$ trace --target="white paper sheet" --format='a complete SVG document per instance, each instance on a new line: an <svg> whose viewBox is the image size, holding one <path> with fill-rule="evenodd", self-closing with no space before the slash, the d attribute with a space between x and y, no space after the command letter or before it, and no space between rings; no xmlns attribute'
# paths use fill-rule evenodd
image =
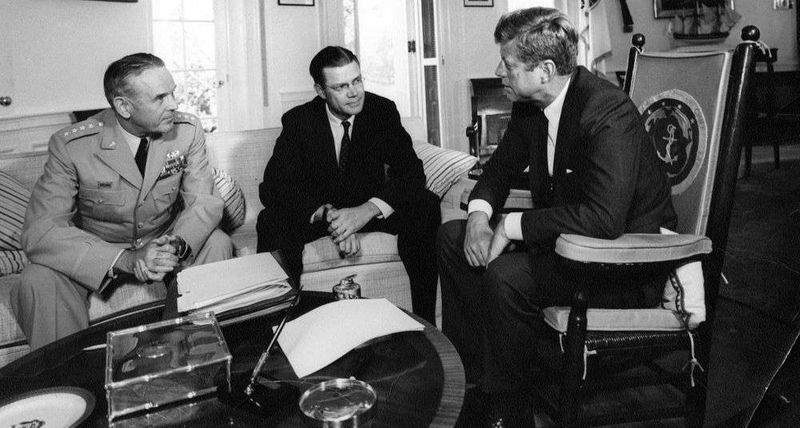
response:
<svg viewBox="0 0 800 428"><path fill-rule="evenodd" d="M385 299L353 299L333 302L317 308L286 324L278 339L279 344L298 377L302 378L323 368L358 346L369 340L394 333L406 331L422 331L425 327Z"/></svg>

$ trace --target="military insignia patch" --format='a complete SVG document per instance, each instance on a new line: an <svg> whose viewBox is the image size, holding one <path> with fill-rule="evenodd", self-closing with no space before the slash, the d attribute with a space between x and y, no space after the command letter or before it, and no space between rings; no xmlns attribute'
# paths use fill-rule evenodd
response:
<svg viewBox="0 0 800 428"><path fill-rule="evenodd" d="M645 121L645 127L659 158L664 164L667 170L673 194L680 194L689 187L696 177L702 166L706 156L706 147L708 136L707 122L698 102L689 94L681 90L673 89L661 93L646 100L638 107Z"/></svg>
<svg viewBox="0 0 800 428"><path fill-rule="evenodd" d="M185 156L175 149L174 151L167 153L167 159L158 177L159 180L172 175L180 172L184 170L187 164Z"/></svg>

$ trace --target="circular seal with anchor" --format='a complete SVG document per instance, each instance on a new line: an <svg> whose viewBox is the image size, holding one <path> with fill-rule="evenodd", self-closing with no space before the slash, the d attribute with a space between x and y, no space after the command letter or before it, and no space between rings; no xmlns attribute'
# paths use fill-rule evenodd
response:
<svg viewBox="0 0 800 428"><path fill-rule="evenodd" d="M643 116L646 130L659 158L666 167L673 194L680 194L689 187L696 177L703 164L706 154L706 145L708 136L707 123L699 104L692 96L685 92L677 89L671 89L649 98L640 105L639 109Z"/></svg>

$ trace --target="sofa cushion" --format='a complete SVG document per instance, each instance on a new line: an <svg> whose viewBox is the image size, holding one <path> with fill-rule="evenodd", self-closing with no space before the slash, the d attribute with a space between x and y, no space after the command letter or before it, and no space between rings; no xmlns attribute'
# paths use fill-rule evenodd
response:
<svg viewBox="0 0 800 428"><path fill-rule="evenodd" d="M24 187L21 183L11 176L0 170L0 205L3 209L0 212L0 250L21 250L20 238L26 209L30 198L30 191Z"/></svg>
<svg viewBox="0 0 800 428"><path fill-rule="evenodd" d="M224 208L222 220L220 222L220 229L229 234L244 224L245 216L245 201L243 193L241 189L229 174L215 167L212 170L216 186L224 201Z"/></svg>
<svg viewBox="0 0 800 428"><path fill-rule="evenodd" d="M463 152L448 149L444 149L424 142L414 142L414 149L418 157L423 162L423 167L426 177L426 188L442 198L451 187L475 165L478 159Z"/></svg>
<svg viewBox="0 0 800 428"><path fill-rule="evenodd" d="M332 269L345 266L352 266L385 263L400 260L397 248L397 235L380 232L372 232L358 235L361 245L360 251L352 257L344 258L339 255L338 246L335 245L330 237L323 237L305 245L303 255L304 272L313 272Z"/></svg>
<svg viewBox="0 0 800 428"><path fill-rule="evenodd" d="M19 281L21 276L18 274L3 276L0 280L0 345L4 346L20 342L24 343L25 339L23 334L17 323L12 311L10 304L10 295L11 291Z"/></svg>
<svg viewBox="0 0 800 428"><path fill-rule="evenodd" d="M0 276L2 276L20 272L28 263L28 259L27 258L22 250L0 250Z"/></svg>

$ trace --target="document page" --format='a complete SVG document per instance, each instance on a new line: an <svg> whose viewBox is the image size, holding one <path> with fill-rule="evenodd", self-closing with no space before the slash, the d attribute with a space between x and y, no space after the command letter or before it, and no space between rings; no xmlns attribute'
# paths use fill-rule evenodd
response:
<svg viewBox="0 0 800 428"><path fill-rule="evenodd" d="M259 290L260 297L264 298L266 293L272 297L276 297L276 293L283 294L291 290L286 281L289 277L270 253L260 253L255 254L187 268L178 273L177 278L179 294L178 303L178 312L189 311L206 307ZM271 293L265 291L266 288L274 288Z"/></svg>
<svg viewBox="0 0 800 428"><path fill-rule="evenodd" d="M286 324L278 340L281 347L298 377L302 378L323 368L363 343L375 338L403 331L422 331L425 327L386 299L352 299L333 302L317 308Z"/></svg>

